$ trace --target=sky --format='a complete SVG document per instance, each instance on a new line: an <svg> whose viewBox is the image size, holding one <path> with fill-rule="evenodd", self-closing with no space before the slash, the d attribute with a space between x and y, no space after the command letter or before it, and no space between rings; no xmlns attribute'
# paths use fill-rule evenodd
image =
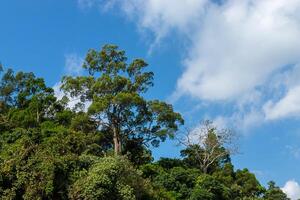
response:
<svg viewBox="0 0 300 200"><path fill-rule="evenodd" d="M300 158L300 66L300 0L92 0L29 0L25 1L9 0L1 0L0 5L0 62L6 67L10 67L17 71L32 71L38 76L45 78L47 84L56 88L63 75L80 75L82 71L80 67L89 48L99 49L105 44L115 44L126 51L129 61L135 58L144 58L149 64L149 69L155 73L155 85L146 96L148 99L157 98L173 104L175 109L183 115L188 127L196 127L202 119L211 119L219 128L230 128L239 134L239 154L233 156L232 160L236 168L248 168L257 175L258 179L265 185L270 180L274 180L293 200L300 196L300 174L299 170ZM160 157L180 157L180 149L174 141L168 141L152 151L156 159Z"/></svg>

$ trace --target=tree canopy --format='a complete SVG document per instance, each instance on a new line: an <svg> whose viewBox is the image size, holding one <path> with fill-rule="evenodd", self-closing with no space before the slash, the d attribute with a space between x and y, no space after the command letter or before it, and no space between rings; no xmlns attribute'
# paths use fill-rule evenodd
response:
<svg viewBox="0 0 300 200"><path fill-rule="evenodd" d="M172 105L166 103L158 100L147 100L142 96L153 84L153 72L143 72L148 63L141 59L134 59L131 63L127 64L127 58L124 51L118 49L118 47L113 45L105 45L99 52L93 49L88 52L83 67L88 72L87 76L72 77L68 76L63 78L63 82L62 89L73 98L79 98L82 105L87 101L92 102L88 109L88 113L97 123L99 129L108 132L112 135L115 153L120 155L122 151L122 146L129 140L134 140L144 144L151 142L152 145L158 146L160 140L163 141L168 137L173 137L174 133L178 129L178 125L183 124L183 120L180 114L173 111Z"/></svg>
<svg viewBox="0 0 300 200"><path fill-rule="evenodd" d="M0 199L6 200L33 199L46 200L50 199L91 200L173 200L177 199L200 200L288 200L288 198L274 182L270 182L267 188L260 184L255 175L247 169L235 169L230 158L232 154L223 135L214 127L209 129L202 143L194 144L188 144L182 148L182 158L164 158L154 161L149 144L156 147L168 137L172 139L183 123L183 117L173 109L172 105L158 100L149 100L143 96L153 84L153 72L146 71L147 63L141 59L136 59L128 64L125 52L112 45L106 45L100 50L90 50L87 55L83 67L86 71L80 76L75 77L69 76L64 77L62 81L62 89L67 95L61 99L57 99L52 88L47 86L43 78L36 77L33 73L21 72L16 73L11 69L0 68L1 79L0 86ZM69 102L76 99L81 100L74 108L70 108Z"/></svg>

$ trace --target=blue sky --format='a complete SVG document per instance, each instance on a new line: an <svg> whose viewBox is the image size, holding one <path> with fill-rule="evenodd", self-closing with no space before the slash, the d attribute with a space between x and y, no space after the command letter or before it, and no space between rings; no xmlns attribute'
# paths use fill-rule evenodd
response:
<svg viewBox="0 0 300 200"><path fill-rule="evenodd" d="M283 187L288 180L295 185L286 185L286 189L300 190L295 182L300 180L300 128L299 124L300 108L300 86L298 75L300 75L300 38L300 0L280 0L269 1L247 0L237 1L233 0L221 1L197 0L178 1L164 0L147 0L143 1L131 0L122 1L118 0L45 0L41 1L35 0L20 1L14 0L0 1L0 61L6 67L11 67L15 70L32 71L45 78L48 84L55 86L64 74L79 74L78 67L89 48L98 48L107 43L117 44L120 48L126 50L129 59L140 57L145 59L155 73L155 86L149 91L148 98L159 98L173 103L176 110L184 115L187 126L196 126L201 119L213 119L219 127L232 127L240 136L240 153L232 158L237 169L246 167L255 172L260 181L264 183L272 179ZM179 149L174 142L169 141L152 151L156 158L162 156L179 157Z"/></svg>

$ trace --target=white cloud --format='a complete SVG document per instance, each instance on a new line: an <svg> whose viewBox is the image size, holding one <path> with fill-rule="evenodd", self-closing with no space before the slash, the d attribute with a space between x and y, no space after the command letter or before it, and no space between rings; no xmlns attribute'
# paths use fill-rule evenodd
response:
<svg viewBox="0 0 300 200"><path fill-rule="evenodd" d="M82 57L76 54L66 54L65 57L65 72L69 75L77 75L81 74L83 69L82 67L84 60Z"/></svg>
<svg viewBox="0 0 300 200"><path fill-rule="evenodd" d="M80 56L76 54L72 53L74 54L66 54L65 57L65 61L64 72L68 75L77 76L82 74L83 70L82 66L84 61L84 59ZM64 96L67 96L69 98L68 107L72 109L74 108L76 104L80 102L80 100L75 98L73 98L68 95L67 95L60 89L62 84L61 82L57 82L52 88L54 89L54 93L57 98L57 99L61 100ZM90 104L90 102L87 102L84 109L88 109L87 108Z"/></svg>
<svg viewBox="0 0 300 200"><path fill-rule="evenodd" d="M264 107L265 115L266 113L266 118L271 120L288 117L295 116L299 116L300 112L300 85L290 89L284 97L278 101L279 102L274 103L271 101L267 102Z"/></svg>
<svg viewBox="0 0 300 200"><path fill-rule="evenodd" d="M229 122L228 124L228 119L222 116L220 116L216 117L213 121L215 126L221 129L225 129L230 127L228 127Z"/></svg>
<svg viewBox="0 0 300 200"><path fill-rule="evenodd" d="M197 125L191 128L187 128L178 138L181 143L182 144L186 146L189 145L193 144L204 145L205 140L206 140L209 128L211 128L216 125L214 124L206 124L206 122L201 122L197 124L195 124Z"/></svg>
<svg viewBox="0 0 300 200"><path fill-rule="evenodd" d="M53 88L55 97L59 100L61 100L65 95L69 100L67 106L68 108L73 109L75 108L76 104L80 103L81 102L79 98L74 98L67 94L66 94L60 89L62 84L63 83L59 82L55 84L52 88ZM82 109L86 111L87 111L88 107L92 104L91 103L90 101L86 101L85 103L84 101L83 107Z"/></svg>
<svg viewBox="0 0 300 200"><path fill-rule="evenodd" d="M54 93L57 99L61 100L65 95L64 95L63 91L60 90L61 84L61 82L56 83L53 87L52 87L54 91Z"/></svg>
<svg viewBox="0 0 300 200"><path fill-rule="evenodd" d="M60 100L65 96L67 96L69 100L69 101L67 105L67 107L71 109L75 108L75 105L78 103L80 103L80 100L75 98L70 97L70 96L65 94L61 89L60 91L60 88L62 84L63 83L59 82L55 84L52 88L53 88L55 97L59 100ZM86 104L84 109L88 109L87 108L90 104L89 102Z"/></svg>
<svg viewBox="0 0 300 200"><path fill-rule="evenodd" d="M300 61L300 38L298 37L300 33L300 26L299 15L300 1L271 0L255 1L238 1L232 0L220 7L211 6L207 11L202 24L199 25L199 29L197 35L193 39L192 55L185 61L185 71L178 81L178 87L177 92L197 97L201 99L214 100L237 100L243 95L253 91L258 87L264 85L269 78L286 65L296 63Z"/></svg>
<svg viewBox="0 0 300 200"><path fill-rule="evenodd" d="M222 100L235 99L263 84L277 70L288 64L299 62L300 50L300 40L298 36L300 32L300 0L294 0L287 1L283 0L229 0L221 5L213 3L207 0L190 0L186 1L176 0L148 0L144 1L132 0L125 1L116 1L129 16L135 16L137 20L138 26L150 30L159 38L163 37L173 30L186 34L192 45L189 48L190 55L185 61L185 71L178 81L178 92L182 94L188 94L202 99L215 100Z"/></svg>
<svg viewBox="0 0 300 200"><path fill-rule="evenodd" d="M155 37L154 45L174 32L179 35L178 41L186 44L187 57L183 60L184 70L177 82L177 88L172 97L187 95L201 100L217 102L224 101L233 103L238 107L237 113L233 113L233 117L238 116L245 120L246 125L253 123L258 119L262 119L265 114L265 120L276 119L283 117L300 115L300 106L296 105L300 101L297 93L300 87L300 83L290 84L287 77L282 76L282 71L287 70L289 75L294 71L293 67L300 62L300 0L227 0L220 3L210 0L143 0L110 0L104 1L98 0L102 7L117 7L137 24L139 29L150 31ZM87 2L86 5L90 5L91 0L79 0L78 3ZM272 93L266 95L264 89L267 88L271 89ZM277 88L276 85L283 85L284 88ZM252 108L245 111L243 106ZM288 105L288 110L282 109ZM287 92L282 95L282 90Z"/></svg>
<svg viewBox="0 0 300 200"><path fill-rule="evenodd" d="M279 94L278 100L269 100L264 104L263 109L267 120L274 120L282 118L299 117L300 111L300 78L299 80L300 72L300 65L295 65L293 68L281 74L274 78L273 84L277 90L277 94ZM280 96L280 88L284 88L283 92Z"/></svg>
<svg viewBox="0 0 300 200"><path fill-rule="evenodd" d="M281 188L287 195L291 200L298 200L300 197L300 186L296 181L292 180L291 180L287 182L283 188Z"/></svg>
<svg viewBox="0 0 300 200"><path fill-rule="evenodd" d="M201 20L199 18L202 14L204 12L204 8L208 0L184 0L186 1L178 0L147 0L143 1L137 0L115 0L113 1L108 1L119 5L120 7L128 16L133 17L137 20L138 26L141 28L149 29L151 31L155 34L157 38L161 38L165 36L174 29L185 32L189 31L194 27L190 25L198 23L195 19Z"/></svg>
<svg viewBox="0 0 300 200"><path fill-rule="evenodd" d="M264 117L263 113L258 110L252 109L253 110L246 111L238 110L232 114L228 116L223 116L221 115L214 118L213 120L217 127L233 129L244 134L246 134L250 133L251 129L251 128L256 127L260 125L264 122Z"/></svg>
<svg viewBox="0 0 300 200"><path fill-rule="evenodd" d="M151 42L150 51L156 46L157 46L162 39L168 35L173 31L177 33L182 34L189 36L197 27L198 21L201 21L201 17L205 10L206 5L209 0L184 0L186 1L178 0L118 0L98 0L98 5L104 10L108 10L109 8L116 7L122 10L124 14L137 24L139 30L143 32L145 31L150 31L154 36L154 40L155 41ZM82 0L78 0L79 5L80 3ZM91 0L84 0L90 2ZM97 0L93 0L95 2Z"/></svg>

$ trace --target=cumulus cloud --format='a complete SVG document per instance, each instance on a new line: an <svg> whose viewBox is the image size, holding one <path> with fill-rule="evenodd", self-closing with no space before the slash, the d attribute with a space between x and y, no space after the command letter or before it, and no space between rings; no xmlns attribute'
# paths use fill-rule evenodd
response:
<svg viewBox="0 0 300 200"><path fill-rule="evenodd" d="M277 80L273 81L274 85L279 85L278 89L279 87L280 89L280 83L285 89L282 96L279 100L276 101L272 100L268 100L263 107L264 112L267 120L274 120L282 118L297 117L299 117L300 109L300 78L299 80L300 74L300 66L298 65L297 65L292 69L283 73L279 76L278 75ZM278 90L277 93L279 93Z"/></svg>
<svg viewBox="0 0 300 200"><path fill-rule="evenodd" d="M151 32L155 38L154 44L160 42L171 33L175 32L180 34L179 40L187 43L187 56L183 61L184 69L182 75L178 78L176 90L172 97L180 97L186 95L197 98L202 101L218 102L222 101L234 103L238 108L241 104L241 100L243 106L250 106L253 102L252 96L260 96L247 114L242 107L242 114L233 114L244 116L248 123L264 115L266 120L276 119L284 117L300 115L300 101L297 94L300 89L300 83L294 84L286 84L287 78L281 75L286 70L288 75L292 73L300 61L300 0L229 0L225 1L201 0L147 0L143 1L135 0L109 0L105 1L99 1L103 7L118 7L142 29ZM84 1L88 7L92 0L78 0L81 5ZM273 90L266 97L265 88ZM284 87L275 87L278 83ZM288 105L288 109L282 109Z"/></svg>
<svg viewBox="0 0 300 200"><path fill-rule="evenodd" d="M289 89L289 90L285 96L277 102L273 103L272 101L267 102L264 107L264 110L266 114L266 118L271 120L276 119L283 118L287 117L298 116L300 112L300 84L299 86Z"/></svg>
<svg viewBox="0 0 300 200"><path fill-rule="evenodd" d="M192 95L201 99L216 100L224 100L241 97L240 95L248 92L263 84L277 70L289 64L293 64L299 62L300 48L300 40L298 36L300 32L300 0L294 0L287 1L283 0L229 0L222 4L217 4L207 0L190 0L186 1L176 0L148 0L144 1L132 0L127 0L120 4L124 12L131 16L137 16L139 26L150 30L158 37L161 38L174 29L187 35L192 42L189 51L191 52L189 56L185 61L185 71L178 81L178 92Z"/></svg>
<svg viewBox="0 0 300 200"><path fill-rule="evenodd" d="M289 181L285 184L283 188L281 188L283 192L287 194L288 197L292 200L298 200L300 197L300 186L296 181L292 180Z"/></svg>
<svg viewBox="0 0 300 200"><path fill-rule="evenodd" d="M74 54L66 54L65 57L65 73L67 73L69 75L77 75L81 74L83 69L82 67L84 59L80 56L76 54L72 53Z"/></svg>
<svg viewBox="0 0 300 200"><path fill-rule="evenodd" d="M109 0L107 1L102 1L102 7L111 7L114 5L120 8L126 15L135 20L140 28L148 29L155 34L156 38L160 39L164 37L173 30L189 33L197 24L197 20L201 20L200 17L204 12L206 4L210 0L184 0L186 1L178 0L147 0L143 1L137 0Z"/></svg>
<svg viewBox="0 0 300 200"><path fill-rule="evenodd" d="M299 10L300 6L300 1L285 1L281 0L269 1L238 1L232 0L221 6L211 6L207 9L206 14L203 19L203 23L199 25L199 29L197 34L193 39L192 55L185 61L185 71L178 81L178 87L177 92L184 94L188 94L202 99L213 100L237 100L243 95L254 91L258 87L264 85L268 79L288 64L293 64L299 62L300 50L300 40L298 36L300 32Z"/></svg>

